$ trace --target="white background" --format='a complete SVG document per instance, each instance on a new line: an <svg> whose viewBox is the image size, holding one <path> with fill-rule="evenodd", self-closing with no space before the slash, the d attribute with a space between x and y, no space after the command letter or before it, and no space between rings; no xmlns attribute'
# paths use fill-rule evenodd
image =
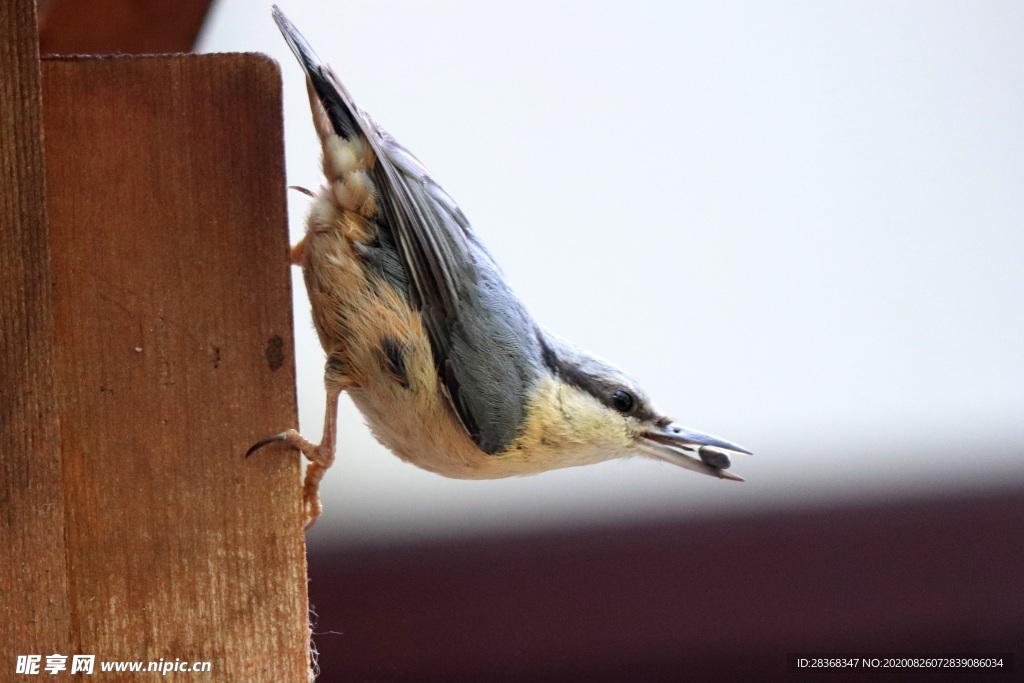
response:
<svg viewBox="0 0 1024 683"><path fill-rule="evenodd" d="M419 157L461 206L540 324L615 362L637 377L661 408L688 426L744 444L757 456L734 459L734 470L749 480L739 485L641 459L492 482L446 480L403 463L375 443L347 398L342 401L337 463L325 479L325 514L309 537L312 543L392 543L452 534L483 533L814 504L823 501L961 491L1024 483L1024 94L1024 5L1015 2L513 3L334 0L327 2L283 2L282 7L367 111ZM302 75L271 20L269 4L219 0L206 23L199 51L263 51L281 62L289 183L315 188L321 179ZM316 442L323 424L322 352L313 332L301 279L294 273L300 429ZM307 199L290 192L292 241L301 237Z"/></svg>

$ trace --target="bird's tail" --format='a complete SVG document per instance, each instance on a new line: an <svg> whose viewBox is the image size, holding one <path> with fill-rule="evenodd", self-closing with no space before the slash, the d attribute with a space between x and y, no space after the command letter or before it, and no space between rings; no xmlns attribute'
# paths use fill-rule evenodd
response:
<svg viewBox="0 0 1024 683"><path fill-rule="evenodd" d="M336 134L347 140L351 140L367 136L366 126L362 114L347 91L328 66L323 64L305 38L275 4L272 9L273 18L283 36L304 70L308 79L311 101L315 111L321 106L327 121L319 120L314 116L316 126L322 140L330 133ZM332 130L322 130L328 122Z"/></svg>

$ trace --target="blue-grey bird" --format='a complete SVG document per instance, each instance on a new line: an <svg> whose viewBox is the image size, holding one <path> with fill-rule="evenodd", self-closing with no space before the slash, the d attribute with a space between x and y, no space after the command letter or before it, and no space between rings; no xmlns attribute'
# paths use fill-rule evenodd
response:
<svg viewBox="0 0 1024 683"><path fill-rule="evenodd" d="M256 443L249 453L270 442L284 441L309 457L304 493L308 524L320 514L319 483L334 458L339 392L347 391L379 441L404 460L443 476L472 479L498 478L601 462L638 453L723 479L743 480L725 470L730 464L728 452L750 453L733 443L681 427L657 410L635 381L613 366L540 328L506 282L497 264L475 235L462 211L415 157L358 108L330 68L322 64L303 37L275 5L272 16L306 73L314 124L322 146L325 183L313 196L305 237L292 249L292 262L302 267L316 329L327 358L325 372L327 407L323 437L316 445L292 429Z"/></svg>

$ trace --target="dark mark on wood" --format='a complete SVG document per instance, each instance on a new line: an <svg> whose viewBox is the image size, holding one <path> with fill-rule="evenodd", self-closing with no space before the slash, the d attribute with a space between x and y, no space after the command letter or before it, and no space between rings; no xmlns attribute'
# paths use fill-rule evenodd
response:
<svg viewBox="0 0 1024 683"><path fill-rule="evenodd" d="M284 340L279 336L275 335L268 340L265 351L266 360L271 371L276 371L281 368L284 362Z"/></svg>

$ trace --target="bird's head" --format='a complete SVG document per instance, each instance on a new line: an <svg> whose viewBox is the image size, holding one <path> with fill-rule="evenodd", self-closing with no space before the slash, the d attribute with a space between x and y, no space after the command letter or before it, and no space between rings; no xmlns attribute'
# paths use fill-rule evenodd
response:
<svg viewBox="0 0 1024 683"><path fill-rule="evenodd" d="M657 410L645 393L633 379L609 363L582 351L551 335L545 335L543 347L545 364L553 379L542 400L548 405L547 432L561 435L562 447L575 445L578 450L608 454L602 459L638 454L663 460L682 467L720 478L742 481L741 477L725 471L731 466L729 453L751 454L745 448L719 438L683 427Z"/></svg>

